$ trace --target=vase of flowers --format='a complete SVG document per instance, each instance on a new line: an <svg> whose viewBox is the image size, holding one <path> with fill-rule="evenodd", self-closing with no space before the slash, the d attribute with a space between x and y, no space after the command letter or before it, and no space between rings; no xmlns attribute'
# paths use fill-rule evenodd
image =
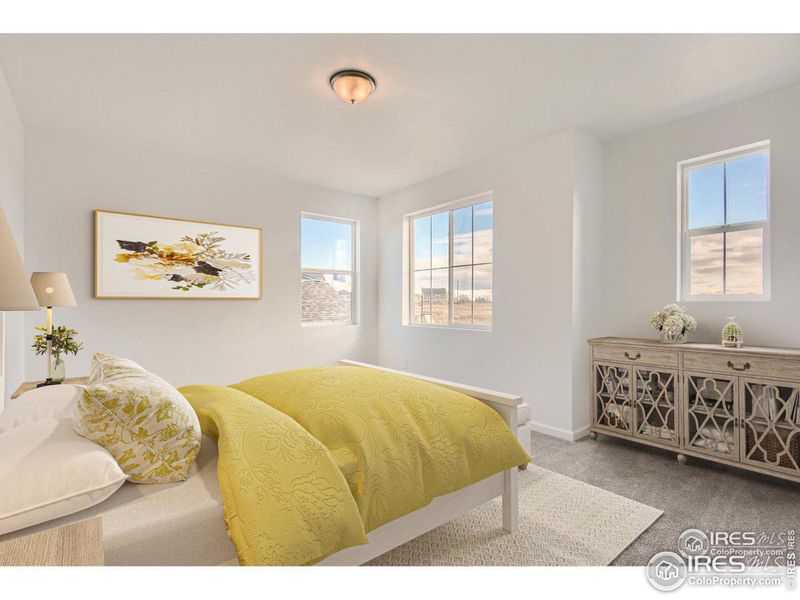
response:
<svg viewBox="0 0 800 600"><path fill-rule="evenodd" d="M67 354L77 355L78 351L83 348L83 344L74 340L79 331L63 326L54 326L50 338L51 345L52 375L53 382L60 382L64 380L66 375L64 357ZM34 337L34 342L32 347L37 355L41 356L47 354L48 341L47 327L37 325L36 330L42 332Z"/></svg>
<svg viewBox="0 0 800 600"><path fill-rule="evenodd" d="M695 318L688 314L684 308L676 304L671 304L664 307L660 310L654 313L650 321L652 326L661 332L662 338L662 343L673 344L680 344L686 342L686 336L687 332L695 331L697 327L697 322Z"/></svg>

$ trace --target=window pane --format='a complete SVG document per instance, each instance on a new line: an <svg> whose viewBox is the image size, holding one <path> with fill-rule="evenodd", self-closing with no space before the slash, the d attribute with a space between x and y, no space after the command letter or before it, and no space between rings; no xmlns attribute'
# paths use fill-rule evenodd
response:
<svg viewBox="0 0 800 600"><path fill-rule="evenodd" d="M710 295L723 293L723 255L724 233L696 236L691 237L690 258L690 295Z"/></svg>
<svg viewBox="0 0 800 600"><path fill-rule="evenodd" d="M431 271L417 271L414 275L415 279L414 300L414 309L413 322L419 324L429 324L431 317L430 289L431 285Z"/></svg>
<svg viewBox="0 0 800 600"><path fill-rule="evenodd" d="M472 324L472 267L459 267L453 268L453 323L460 324Z"/></svg>
<svg viewBox="0 0 800 600"><path fill-rule="evenodd" d="M432 268L445 268L449 266L449 211L432 215Z"/></svg>
<svg viewBox="0 0 800 600"><path fill-rule="evenodd" d="M474 261L476 264L481 263L491 263L492 259L493 241L492 237L493 219L493 202L489 201L473 206L474 234Z"/></svg>
<svg viewBox="0 0 800 600"><path fill-rule="evenodd" d="M449 297L448 293L449 279L448 269L437 269L432 271L431 286L429 292L431 308L431 320L432 324L445 325L449 324Z"/></svg>
<svg viewBox="0 0 800 600"><path fill-rule="evenodd" d="M763 262L763 229L749 230L726 233L726 294L761 294L763 290L762 266Z"/></svg>
<svg viewBox="0 0 800 600"><path fill-rule="evenodd" d="M688 170L688 228L695 228L724 225L724 167L723 163L719 163L705 167Z"/></svg>
<svg viewBox="0 0 800 600"><path fill-rule="evenodd" d="M738 223L761 220L767 220L767 157L766 153L746 156L726 163L727 223Z"/></svg>
<svg viewBox="0 0 800 600"><path fill-rule="evenodd" d="M465 265L472 264L472 206L467 206L453 211L453 265Z"/></svg>
<svg viewBox="0 0 800 600"><path fill-rule="evenodd" d="M431 216L415 219L414 223L414 243L415 251L414 270L430 269L431 245Z"/></svg>
<svg viewBox="0 0 800 600"><path fill-rule="evenodd" d="M303 272L301 276L302 302L302 323L331 323L348 324L352 322L352 275L311 273Z"/></svg>
<svg viewBox="0 0 800 600"><path fill-rule="evenodd" d="M488 326L492 326L492 306L493 296L492 265L474 266L473 277L474 282L473 289L473 324L477 325Z"/></svg>
<svg viewBox="0 0 800 600"><path fill-rule="evenodd" d="M301 267L307 269L352 270L353 223L345 223L305 217L301 217Z"/></svg>

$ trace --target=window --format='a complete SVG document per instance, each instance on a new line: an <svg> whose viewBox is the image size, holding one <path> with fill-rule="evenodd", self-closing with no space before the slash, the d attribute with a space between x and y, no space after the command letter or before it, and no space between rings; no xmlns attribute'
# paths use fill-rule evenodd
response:
<svg viewBox="0 0 800 600"><path fill-rule="evenodd" d="M490 194L484 194L462 201L406 217L408 280L405 324L478 329L490 329L492 324L493 284L492 264L493 244L493 202Z"/></svg>
<svg viewBox="0 0 800 600"><path fill-rule="evenodd" d="M679 276L679 298L683 300L769 300L769 141L757 144L679 163L681 198L679 206L681 272Z"/></svg>
<svg viewBox="0 0 800 600"><path fill-rule="evenodd" d="M354 323L355 292L356 222L347 220L323 216L303 214L301 218L301 277L302 325L320 325L341 324L348 325Z"/></svg>

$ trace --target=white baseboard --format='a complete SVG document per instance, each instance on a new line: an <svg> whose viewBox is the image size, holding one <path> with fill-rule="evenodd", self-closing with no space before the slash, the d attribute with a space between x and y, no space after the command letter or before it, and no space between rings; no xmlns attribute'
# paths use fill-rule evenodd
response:
<svg viewBox="0 0 800 600"><path fill-rule="evenodd" d="M578 429L573 432L573 442L583 438L587 437L589 434L590 425L585 426Z"/></svg>
<svg viewBox="0 0 800 600"><path fill-rule="evenodd" d="M589 431L589 426L586 426L574 431L558 428L532 421L528 423L532 430L550 436L569 441L576 441L588 435Z"/></svg>

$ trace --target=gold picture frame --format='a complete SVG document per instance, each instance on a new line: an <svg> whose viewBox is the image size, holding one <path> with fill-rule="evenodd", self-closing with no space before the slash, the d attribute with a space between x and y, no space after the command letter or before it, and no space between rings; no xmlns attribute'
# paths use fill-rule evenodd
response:
<svg viewBox="0 0 800 600"><path fill-rule="evenodd" d="M100 299L199 299L258 300L262 298L263 274L263 237L262 228L98 209L94 211L95 227L95 260L94 297Z"/></svg>

